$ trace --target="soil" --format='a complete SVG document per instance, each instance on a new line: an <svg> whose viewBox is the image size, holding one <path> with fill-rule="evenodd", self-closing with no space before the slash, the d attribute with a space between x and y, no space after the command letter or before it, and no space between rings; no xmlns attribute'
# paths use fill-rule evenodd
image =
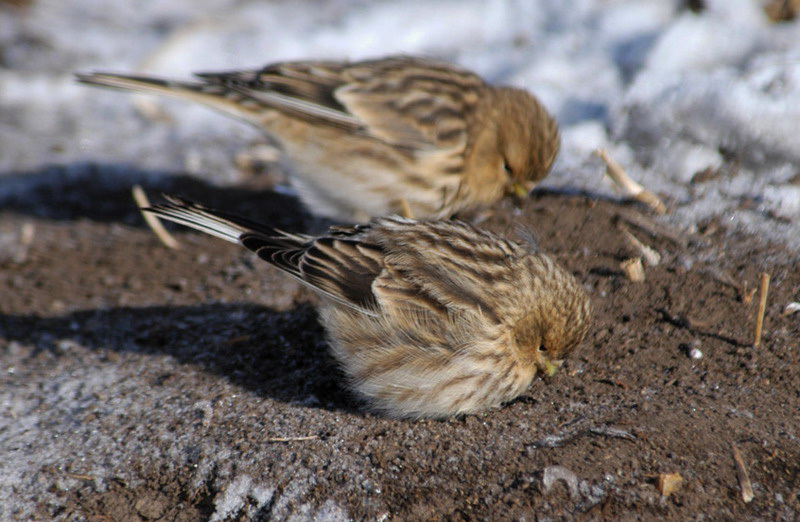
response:
<svg viewBox="0 0 800 522"><path fill-rule="evenodd" d="M543 249L551 252L588 288L596 311L594 326L581 350L552 378L535 380L525 395L497 410L443 421L399 421L369 414L344 388L317 321L313 293L235 245L179 228L172 229L182 248L167 250L144 225L129 196L130 183L141 182L150 195L169 191L296 232L321 227L291 197L244 188L215 187L185 176L167 177L96 166L80 177L55 167L41 173L38 189L4 200L0 228L9 238L25 223L33 224L31 244L0 247L0 348L4 362L0 385L16 401L4 407L6 421L36 411L27 449L5 444L4 452L32 452L13 495L36 506L36 517L87 520L264 520L268 519L447 520L475 519L558 520L798 520L800 513L800 316L783 312L789 303L800 300L800 277L796 252L724 229L724 217L705 223L692 233L669 228L644 207L582 194L536 191L522 211L503 202L480 226L514 235L520 226L533 228ZM622 232L624 227L662 254L658 266L645 266L645 282L629 281L619 263L637 254ZM771 274L762 345L753 345L760 272ZM733 447L740 449L755 494L752 502L742 500ZM665 473L681 474L678 490L662 496L658 480Z"/></svg>

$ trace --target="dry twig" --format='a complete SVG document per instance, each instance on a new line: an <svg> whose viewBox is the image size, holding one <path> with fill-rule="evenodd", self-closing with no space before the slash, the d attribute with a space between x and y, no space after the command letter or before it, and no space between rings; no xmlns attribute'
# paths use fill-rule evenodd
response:
<svg viewBox="0 0 800 522"><path fill-rule="evenodd" d="M169 248L174 249L180 248L180 245L164 227L160 220L152 214L142 211L142 216L147 224L162 243ZM140 210L150 206L149 201L144 191L140 185L134 185L132 188L132 194L133 198Z"/></svg>
<svg viewBox="0 0 800 522"><path fill-rule="evenodd" d="M656 223L646 215L636 212L625 212L624 214L620 213L615 216L615 222L621 222L633 228L638 229L654 238L665 239L682 248L687 248L688 241L685 235L679 231L673 230L665 226Z"/></svg>
<svg viewBox="0 0 800 522"><path fill-rule="evenodd" d="M742 500L746 503L752 502L754 494L747 470L740 451L735 444L732 444L733 456L735 461L738 480L740 485Z"/></svg>
<svg viewBox="0 0 800 522"><path fill-rule="evenodd" d="M748 284L746 280L744 280L742 286L741 292L742 300L741 298L743 304L748 305L751 303L754 296L757 290L756 288L748 289Z"/></svg>
<svg viewBox="0 0 800 522"><path fill-rule="evenodd" d="M620 267L625 273L629 280L633 282L643 282L645 279L645 275L641 258L637 257L635 258L630 258L620 263Z"/></svg>
<svg viewBox="0 0 800 522"><path fill-rule="evenodd" d="M667 210L666 207L659 197L646 189L641 185L629 177L621 165L618 164L608 153L605 149L597 149L594 153L605 162L607 167L607 174L622 191L631 197L649 206L655 211L660 214L665 214Z"/></svg>
<svg viewBox="0 0 800 522"><path fill-rule="evenodd" d="M275 437L266 439L266 442L288 442L303 441L314 440L319 437L316 435L308 435L310 436L287 437Z"/></svg>
<svg viewBox="0 0 800 522"><path fill-rule="evenodd" d="M91 475L76 473L66 472L65 474L69 477L77 480L92 481L96 479L97 478Z"/></svg>
<svg viewBox="0 0 800 522"><path fill-rule="evenodd" d="M674 472L672 473L662 473L658 475L657 486L661 495L664 496L669 496L680 488L680 485L683 481L683 476L679 473Z"/></svg>
<svg viewBox="0 0 800 522"><path fill-rule="evenodd" d="M20 244L25 247L29 247L33 242L35 235L35 225L31 222L26 222L21 225L20 232Z"/></svg>
<svg viewBox="0 0 800 522"><path fill-rule="evenodd" d="M633 441L637 440L636 435L626 430L605 425L600 425L589 428L590 433L601 436L613 438L620 438Z"/></svg>
<svg viewBox="0 0 800 522"><path fill-rule="evenodd" d="M625 237L633 247L637 249L643 259L651 266L656 266L660 263L661 257L660 253L651 247L645 244L640 240L623 224L619 224L619 227Z"/></svg>
<svg viewBox="0 0 800 522"><path fill-rule="evenodd" d="M762 273L761 276L760 295L759 306L756 320L755 335L753 346L757 348L760 346L762 333L764 317L766 309L767 299L770 277L769 273Z"/></svg>

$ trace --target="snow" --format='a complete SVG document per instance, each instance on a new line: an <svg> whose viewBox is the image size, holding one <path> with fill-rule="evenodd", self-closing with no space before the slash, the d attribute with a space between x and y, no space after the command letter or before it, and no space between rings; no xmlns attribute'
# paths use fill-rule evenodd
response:
<svg viewBox="0 0 800 522"><path fill-rule="evenodd" d="M187 171L217 182L234 183L239 178L231 158L239 151L263 138L255 130L201 108L173 100L150 101L168 120L146 118L138 97L75 85L70 74L77 70L110 69L186 77L191 71L255 67L274 61L315 57L361 59L395 52L442 57L475 69L492 81L525 87L536 93L559 119L564 139L563 152L545 187L613 195L610 185L601 181L602 165L590 155L597 146L605 147L649 188L667 195L674 208L667 220L686 227L713 216L730 215L730 223L800 248L800 234L791 234L799 214L798 192L787 184L800 158L800 31L798 23L770 24L757 0L712 0L700 15L680 7L681 2L653 2L649 0L581 0L563 4L540 1L465 0L360 2L355 0L252 3L233 2L147 1L134 6L108 0L88 11L79 1L42 0L15 16L19 23L0 23L5 65L0 71L0 174L34 171L49 163L88 162L129 165L166 172ZM723 170L735 161L735 173L711 179L690 194L689 187L694 174L707 168ZM760 200L762 207L741 210L736 207L744 199ZM772 210L782 217L778 227L768 216Z"/></svg>
<svg viewBox="0 0 800 522"><path fill-rule="evenodd" d="M245 475L240 475L235 478L227 487L222 495L218 496L215 502L215 510L210 519L211 522L215 522L225 520L229 520L238 515L241 516L243 510L245 510L247 500L252 499L255 504L253 507L255 512L269 503L272 499L276 489L264 486L253 485L251 476ZM245 513L252 519L254 513Z"/></svg>
<svg viewBox="0 0 800 522"><path fill-rule="evenodd" d="M192 71L256 67L272 61L308 58L366 58L392 53L424 54L457 62L496 82L520 86L537 93L561 123L563 144L559 160L543 187L616 197L593 150L603 146L646 188L666 195L673 211L662 219L688 229L707 218L724 216L724 222L800 249L800 187L796 183L800 151L800 22L772 24L765 18L759 0L707 0L708 9L698 14L683 9L677 0L576 0L568 3L545 0L426 0L366 2L362 0L241 2L237 0L115 1L35 0L29 8L14 9L0 4L0 206L9 193L35 189L19 180L55 164L71 164L73 176L85 175L83 164L129 165L166 174L184 171L223 184L239 180L232 157L243 148L264 141L257 131L200 107L173 100L151 101L167 118L147 118L138 97L75 84L72 72L105 69L185 77ZM54 461L72 429L65 424L52 430L52 440L38 440L40 416L27 391L1 390L0 399L16 420L0 419L3 487L36 488L36 482L24 470ZM221 519L240 511L249 496L258 506L269 502L274 490L239 475L216 501L216 516ZM113 374L96 374L79 389L54 389L51 406L70 418L82 398L115 383ZM692 183L696 173L711 168L722 173L707 181ZM100 444L100 433L84 433L83 448ZM344 518L334 503L325 508L330 519ZM102 462L94 461L86 471L103 477ZM310 487L311 479L298 479L297 491ZM31 506L13 506L17 513L30 513ZM743 199L757 204L741 208Z"/></svg>

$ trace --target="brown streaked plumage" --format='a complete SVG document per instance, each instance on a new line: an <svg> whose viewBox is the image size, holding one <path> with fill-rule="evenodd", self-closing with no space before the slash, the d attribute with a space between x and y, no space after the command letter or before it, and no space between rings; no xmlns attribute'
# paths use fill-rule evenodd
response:
<svg viewBox="0 0 800 522"><path fill-rule="evenodd" d="M85 83L129 90L170 95L190 99L253 124L279 138L293 165L292 181L305 205L314 213L349 222L365 221L369 218L403 212L405 199L416 218L443 218L493 204L507 193L530 189L548 174L561 145L556 121L533 95L521 89L491 86L474 73L446 63L414 57L391 57L358 62L310 61L276 63L257 70L197 74L199 82L173 81L150 77L105 73L77 74L78 79Z"/></svg>
<svg viewBox="0 0 800 522"><path fill-rule="evenodd" d="M169 203L145 209L156 215L240 244L318 292L323 297L320 316L329 336L330 346L353 387L375 409L397 417L439 417L476 412L498 405L523 393L539 370L552 375L563 359L584 339L591 321L590 300L576 280L548 256L462 222L454 221L427 222L397 217L382 217L370 224L351 227L332 227L327 234L317 237L288 233L170 196Z"/></svg>

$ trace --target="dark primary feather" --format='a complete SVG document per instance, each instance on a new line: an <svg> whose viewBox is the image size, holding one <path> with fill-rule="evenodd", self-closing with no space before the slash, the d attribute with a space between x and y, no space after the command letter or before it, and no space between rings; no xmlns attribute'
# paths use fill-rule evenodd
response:
<svg viewBox="0 0 800 522"><path fill-rule="evenodd" d="M383 253L377 246L355 240L347 240L324 237L292 248L277 244L269 237L254 233L244 233L240 240L245 247L253 251L260 257L328 295L343 303L365 310L374 310L377 304L371 285L382 269Z"/></svg>
<svg viewBox="0 0 800 522"><path fill-rule="evenodd" d="M335 90L343 84L341 73L342 65L336 62L310 62L282 63L268 65L258 70L194 73L198 77L207 82L247 90L270 90L311 103L318 104L344 113L347 109L337 101L334 95Z"/></svg>
<svg viewBox="0 0 800 522"><path fill-rule="evenodd" d="M370 230L370 226L344 227L334 227L329 235L318 238L286 232L266 226L236 215L207 208L201 205L178 197L164 195L169 202L143 209L162 218L179 223L227 240L240 243L263 259L308 285L341 303L368 313L374 313L377 303L371 287L372 283L383 269L383 252L382 248L365 240L364 236Z"/></svg>

